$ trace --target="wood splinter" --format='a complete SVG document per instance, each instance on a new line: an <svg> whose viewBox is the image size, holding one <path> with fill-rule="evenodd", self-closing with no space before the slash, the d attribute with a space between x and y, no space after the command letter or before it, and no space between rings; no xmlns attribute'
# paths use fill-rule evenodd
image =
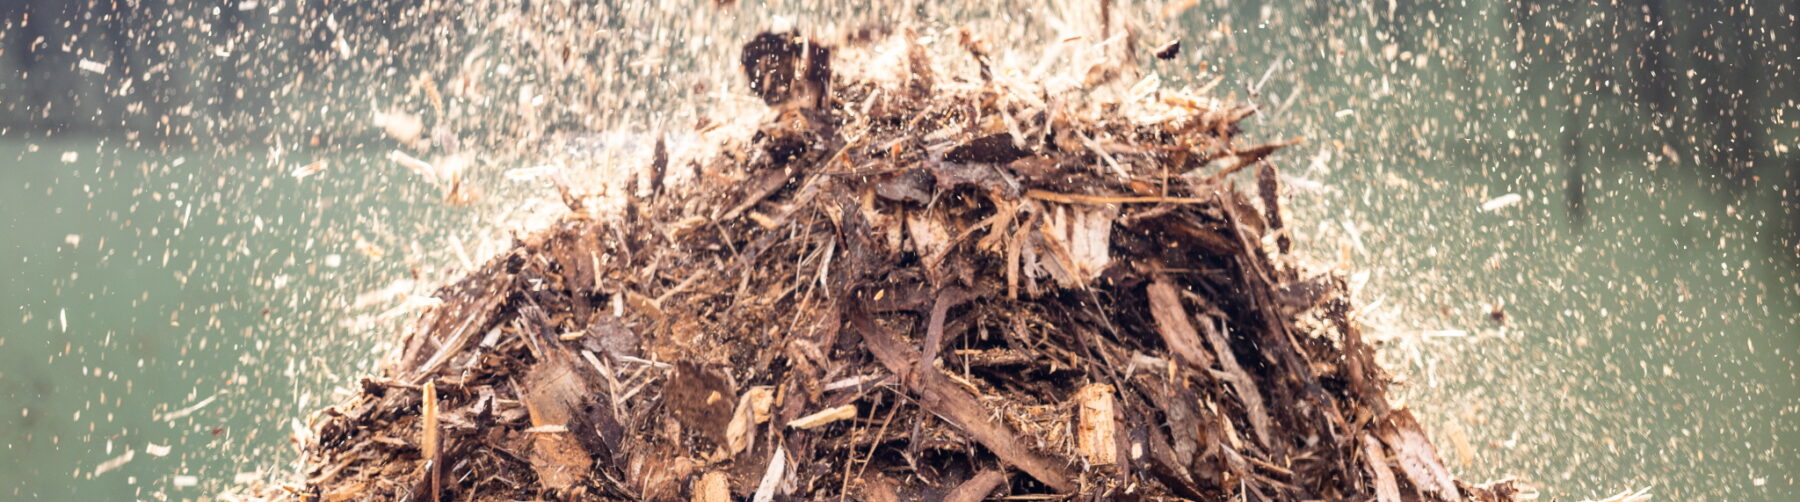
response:
<svg viewBox="0 0 1800 502"><path fill-rule="evenodd" d="M858 410L854 404L847 404L825 410L790 421L788 427L803 430L817 428L837 421L855 418Z"/></svg>
<svg viewBox="0 0 1800 502"><path fill-rule="evenodd" d="M433 502L442 499L442 485L441 448L439 406L434 380L425 383L423 387L423 439L421 443L422 454L429 466L429 484Z"/></svg>

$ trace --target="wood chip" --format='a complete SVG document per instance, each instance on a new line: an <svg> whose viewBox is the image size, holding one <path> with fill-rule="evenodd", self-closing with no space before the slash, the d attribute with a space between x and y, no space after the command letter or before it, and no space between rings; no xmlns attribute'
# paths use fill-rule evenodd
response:
<svg viewBox="0 0 1800 502"><path fill-rule="evenodd" d="M732 498L730 493L729 480L725 472L711 471L703 475L696 480L691 490L692 494L691 501L696 502L731 502Z"/></svg>
<svg viewBox="0 0 1800 502"><path fill-rule="evenodd" d="M774 499L782 481L787 472L787 456L784 447L778 446L770 458L769 463L752 497L752 502L769 502Z"/></svg>
<svg viewBox="0 0 1800 502"><path fill-rule="evenodd" d="M773 403L775 389L771 386L756 386L746 390L740 398L735 408L731 419L726 428L726 457L734 456L743 451L754 441L754 425L768 421L770 407Z"/></svg>
<svg viewBox="0 0 1800 502"><path fill-rule="evenodd" d="M825 410L790 421L787 425L791 428L806 430L815 428L838 421L857 417L857 407L853 404L847 404Z"/></svg>

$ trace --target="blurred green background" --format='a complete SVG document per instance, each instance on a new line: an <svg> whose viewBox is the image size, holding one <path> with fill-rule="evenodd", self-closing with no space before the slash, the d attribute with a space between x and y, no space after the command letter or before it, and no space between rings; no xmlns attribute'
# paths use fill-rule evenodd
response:
<svg viewBox="0 0 1800 502"><path fill-rule="evenodd" d="M882 19L919 23L928 37L971 23L1010 28L986 34L994 46L1030 56L1059 23L1094 22L1097 6L1079 1L976 6L927 4L880 12L817 2L669 5L605 2L588 5L398 2L344 5L320 1L70 2L0 0L0 305L0 500L203 499L251 478L282 479L291 468L290 426L368 370L398 319L371 320L393 303L368 291L415 292L456 271L450 242L475 243L533 188L505 185L492 171L528 161L548 130L647 130L690 121L717 93L736 92L734 42L786 15L805 30ZM1800 7L1790 2L1336 2L1225 2L1115 3L1112 20L1140 31L1143 50L1179 38L1185 49L1177 60L1147 64L1171 86L1223 79L1216 92L1263 105L1249 136L1307 139L1278 157L1301 244L1320 261L1333 262L1345 247L1368 281L1359 298L1382 330L1382 356L1459 475L1476 480L1520 476L1556 499L1577 500L1650 485L1659 500L1800 500L1800 372L1800 84ZM371 117L398 108L423 116L435 150L507 151L474 162L490 197L474 207L452 208L383 157L398 146ZM299 179L291 171L321 160L324 172ZM1490 211L1481 206L1508 193L1520 201ZM544 58L568 48L577 65Z"/></svg>

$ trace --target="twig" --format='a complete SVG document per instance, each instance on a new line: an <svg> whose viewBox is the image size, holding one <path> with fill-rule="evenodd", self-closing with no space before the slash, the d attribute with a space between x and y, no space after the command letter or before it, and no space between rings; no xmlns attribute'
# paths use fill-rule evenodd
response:
<svg viewBox="0 0 1800 502"><path fill-rule="evenodd" d="M442 474L441 442L439 420L439 407L435 385L435 381L429 381L424 384L423 391L423 430L422 452L428 463L429 467L430 490L433 501L442 500Z"/></svg>
<svg viewBox="0 0 1800 502"><path fill-rule="evenodd" d="M990 469L982 471L959 485L948 495L942 500L946 502L978 502L987 498L987 495L1003 484L1007 480L1007 476L1001 471Z"/></svg>
<svg viewBox="0 0 1800 502"><path fill-rule="evenodd" d="M862 464L857 470L856 478L861 478L873 456L874 451L878 447L894 417L899 409L901 403L896 402L890 407L890 412L884 420L869 448L864 457Z"/></svg>
<svg viewBox="0 0 1800 502"><path fill-rule="evenodd" d="M1149 203L1194 204L1210 203L1209 199L1182 197L1100 195L1070 194L1051 192L1039 189L1032 189L1025 192L1025 197L1054 202L1076 204Z"/></svg>

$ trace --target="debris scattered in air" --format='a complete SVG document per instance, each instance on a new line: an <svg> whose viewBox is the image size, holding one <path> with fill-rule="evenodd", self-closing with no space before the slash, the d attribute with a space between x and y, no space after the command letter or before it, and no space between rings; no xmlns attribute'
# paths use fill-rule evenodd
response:
<svg viewBox="0 0 1800 502"><path fill-rule="evenodd" d="M136 452L134 449L128 448L123 453L99 464L94 469L92 475L99 476L111 471L119 468L130 462L135 458Z"/></svg>
<svg viewBox="0 0 1800 502"><path fill-rule="evenodd" d="M1178 56L1181 50L1181 40L1174 40L1158 48L1154 53L1155 57L1162 60L1169 60Z"/></svg>
<svg viewBox="0 0 1800 502"><path fill-rule="evenodd" d="M1521 202L1524 198L1520 195L1515 193L1507 193L1484 202L1481 206L1481 210L1485 212L1493 212L1498 210Z"/></svg>
<svg viewBox="0 0 1800 502"><path fill-rule="evenodd" d="M204 408L214 402L218 395L214 394L193 404L178 410L168 413L158 414L154 416L154 420L159 421L171 421L186 417Z"/></svg>
<svg viewBox="0 0 1800 502"><path fill-rule="evenodd" d="M302 179L324 171L327 165L325 160L321 159L296 168L289 174L296 179Z"/></svg>

